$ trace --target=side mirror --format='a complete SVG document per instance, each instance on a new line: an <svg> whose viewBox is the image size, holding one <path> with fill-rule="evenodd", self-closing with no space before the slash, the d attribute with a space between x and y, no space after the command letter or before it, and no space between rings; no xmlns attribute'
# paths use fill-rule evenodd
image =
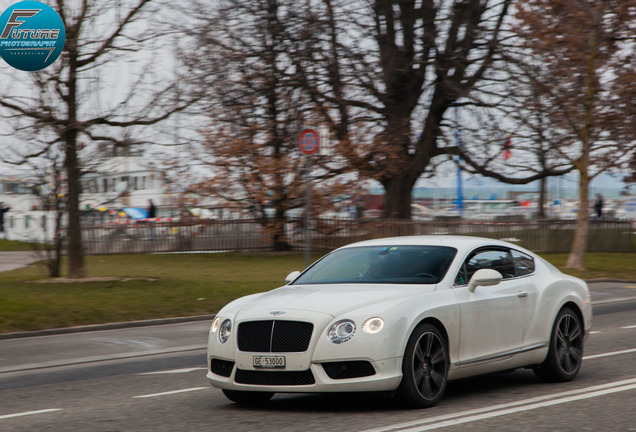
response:
<svg viewBox="0 0 636 432"><path fill-rule="evenodd" d="M469 282L468 286L469 292L474 292L478 286L493 286L499 284L502 280L502 275L498 271L491 269L481 269L474 273Z"/></svg>
<svg viewBox="0 0 636 432"><path fill-rule="evenodd" d="M285 279L286 284L288 284L292 282L300 275L300 271L294 271L290 273Z"/></svg>

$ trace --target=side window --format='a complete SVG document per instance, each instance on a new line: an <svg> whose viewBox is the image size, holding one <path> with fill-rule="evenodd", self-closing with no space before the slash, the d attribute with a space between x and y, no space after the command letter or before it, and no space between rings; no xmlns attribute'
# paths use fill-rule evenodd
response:
<svg viewBox="0 0 636 432"><path fill-rule="evenodd" d="M505 249L482 249L471 254L465 262L459 272L455 282L456 285L462 285L467 284L476 271L482 269L491 269L496 270L501 273L504 279L515 278L515 269L512 257L510 251Z"/></svg>
<svg viewBox="0 0 636 432"><path fill-rule="evenodd" d="M534 272L535 268L535 264L533 258L530 256L521 252L512 249L512 255L514 262L515 271L517 276L522 276L530 274Z"/></svg>
<svg viewBox="0 0 636 432"><path fill-rule="evenodd" d="M458 285L463 285L467 284L469 280L466 276L466 268L465 263L463 263L456 277L455 283L453 284Z"/></svg>

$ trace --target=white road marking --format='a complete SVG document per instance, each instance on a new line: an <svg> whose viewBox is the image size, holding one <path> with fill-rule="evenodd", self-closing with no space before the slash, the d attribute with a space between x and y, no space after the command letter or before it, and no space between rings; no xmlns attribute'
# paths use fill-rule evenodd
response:
<svg viewBox="0 0 636 432"><path fill-rule="evenodd" d="M633 326L629 326L619 327L622 329L631 329L636 328L636 325L631 325Z"/></svg>
<svg viewBox="0 0 636 432"><path fill-rule="evenodd" d="M157 397L167 395L189 392L207 389L211 387L194 387L196 388L192 388L177 390L159 393L144 395L137 396L133 396L133 398L146 398Z"/></svg>
<svg viewBox="0 0 636 432"><path fill-rule="evenodd" d="M42 409L44 410L30 411L25 412L10 414L4 415L0 415L0 420L17 417L32 415L42 414L52 412L60 411L63 409Z"/></svg>
<svg viewBox="0 0 636 432"><path fill-rule="evenodd" d="M612 388L591 393L584 394L556 400L547 401L530 405L507 409L454 420L427 426L401 430L401 432L420 432L443 428L495 417L523 412L570 402L587 399L620 392L632 390L636 390L636 384L625 386Z"/></svg>
<svg viewBox="0 0 636 432"><path fill-rule="evenodd" d="M394 431L411 432L431 430L494 417L535 409L608 394L636 389L636 378L558 393L502 404L434 417L427 419L401 423L373 429L369 429L361 432L385 432Z"/></svg>
<svg viewBox="0 0 636 432"><path fill-rule="evenodd" d="M600 331L590 331L589 335L590 334L598 334L602 332Z"/></svg>
<svg viewBox="0 0 636 432"><path fill-rule="evenodd" d="M618 351L603 353L594 355L585 356L584 355L583 360L589 360L599 358L612 356L617 355L627 354L636 352L636 348L632 349L630 349Z"/></svg>
<svg viewBox="0 0 636 432"><path fill-rule="evenodd" d="M150 372L138 374L141 375L147 375L168 374L174 374L187 373L195 371L207 370L207 368L205 367L197 367L193 368L189 368L179 369L169 370Z"/></svg>

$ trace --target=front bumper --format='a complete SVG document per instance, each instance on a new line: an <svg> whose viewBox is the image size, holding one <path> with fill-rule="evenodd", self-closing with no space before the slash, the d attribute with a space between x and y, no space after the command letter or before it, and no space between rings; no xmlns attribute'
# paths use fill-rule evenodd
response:
<svg viewBox="0 0 636 432"><path fill-rule="evenodd" d="M232 361L209 357L207 377L212 386L222 389L244 391L261 391L283 393L349 392L394 391L400 383L402 376L401 368L402 362L402 357L371 361L367 359L332 362L311 363L308 368L297 370L283 369L266 370L253 368L249 365L240 365ZM346 372L347 365L353 365L357 371L350 373ZM352 377L360 374L366 376Z"/></svg>

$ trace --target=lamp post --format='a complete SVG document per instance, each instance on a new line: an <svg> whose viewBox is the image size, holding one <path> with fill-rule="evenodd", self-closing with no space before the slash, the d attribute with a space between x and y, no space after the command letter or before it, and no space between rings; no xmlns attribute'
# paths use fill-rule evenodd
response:
<svg viewBox="0 0 636 432"><path fill-rule="evenodd" d="M460 217L463 218L464 208L463 198L462 181L461 156L457 155L457 195L458 209ZM455 127L456 146L461 149L461 136L459 128L458 111L458 106L456 101L454 105Z"/></svg>
<svg viewBox="0 0 636 432"><path fill-rule="evenodd" d="M307 157L306 164L306 171L305 175L306 181L305 208L304 236L305 238L305 255L304 259L306 268L311 264L311 232L310 228L311 220L311 200L312 190L311 179L312 157L320 148L320 134L314 128L305 128L298 134L297 143L300 150Z"/></svg>

